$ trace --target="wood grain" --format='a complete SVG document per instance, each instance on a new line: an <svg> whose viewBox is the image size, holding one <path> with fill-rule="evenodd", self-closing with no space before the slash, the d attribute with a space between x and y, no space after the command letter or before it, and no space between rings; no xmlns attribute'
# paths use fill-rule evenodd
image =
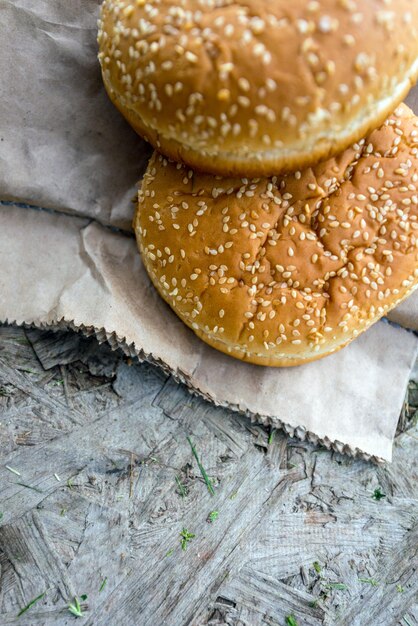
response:
<svg viewBox="0 0 418 626"><path fill-rule="evenodd" d="M200 400L158 370L146 364L134 364L124 356L79 335L0 326L0 624L46 626L71 624L76 619L67 609L74 597L87 594L79 624L106 626L284 626L287 615L294 615L298 625L378 626L418 626L418 491L417 426L418 386L412 381L399 426L393 465L378 467L309 445L250 423L247 418ZM190 437L216 492L211 496L188 443ZM17 612L43 592L45 596L18 619ZM194 535L183 551L180 540L183 528ZM377 501L372 495L379 486L385 497Z"/></svg>

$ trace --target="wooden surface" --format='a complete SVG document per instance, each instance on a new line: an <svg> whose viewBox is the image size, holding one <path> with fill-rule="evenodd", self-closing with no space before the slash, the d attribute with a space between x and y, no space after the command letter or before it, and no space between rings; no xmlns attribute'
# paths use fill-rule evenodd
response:
<svg viewBox="0 0 418 626"><path fill-rule="evenodd" d="M394 464L382 468L345 457L252 425L248 419L195 398L152 366L129 363L123 356L76 334L0 327L0 625L58 626L74 623L102 626L282 626L291 614L299 625L375 626L418 626L418 438L414 406L418 406L418 386L411 383L394 450ZM186 437L191 439L216 492L210 495ZM77 618L68 611L68 603L87 594L82 604L83 617ZM195 535L182 551L180 533L184 529ZM17 612L45 591L45 595L18 619ZM378 486L386 497L377 500L372 496ZM207 521L212 511L218 511L217 519Z"/></svg>

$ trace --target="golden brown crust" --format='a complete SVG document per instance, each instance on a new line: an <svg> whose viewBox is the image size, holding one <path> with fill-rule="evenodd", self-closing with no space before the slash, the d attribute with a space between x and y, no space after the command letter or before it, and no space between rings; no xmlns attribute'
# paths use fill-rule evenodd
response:
<svg viewBox="0 0 418 626"><path fill-rule="evenodd" d="M195 168L222 175L269 175L309 165L340 151L381 123L403 98L418 76L418 3L414 0L363 0L357 3L350 0L277 0L274 4L269 0L182 0L104 0L99 30L100 57L105 85L112 99L138 132L146 136L157 149L175 160L181 160Z"/></svg>
<svg viewBox="0 0 418 626"><path fill-rule="evenodd" d="M268 355L257 355L252 353L248 353L228 345L221 341L216 337L211 336L199 330L194 330L195 334L206 343L216 350L242 361L257 365L275 367L292 367L312 362L327 355L328 353L320 356L316 355L312 355L308 357L285 357L281 358L274 354ZM332 351L333 353L338 351L348 344L342 344Z"/></svg>
<svg viewBox="0 0 418 626"><path fill-rule="evenodd" d="M140 193L135 228L144 263L158 291L185 323L203 339L218 349L249 362L270 365L295 365L319 358L340 349L406 297L418 284L418 118L403 104L380 128L339 156L315 167L280 178L244 179L215 177L194 172L155 153L150 162Z"/></svg>
<svg viewBox="0 0 418 626"><path fill-rule="evenodd" d="M391 102L380 113L375 111L373 119L367 118L362 125L353 132L347 132L344 140L336 147L335 141L318 143L311 149L304 153L280 155L269 160L251 162L247 159L245 167L245 175L250 177L267 176L272 172L287 173L313 165L343 151L360 137L364 137L369 132L383 123L396 106L409 91L410 86L409 81L402 97ZM173 161L184 163L199 171L225 176L235 176L243 173L244 169L243 165L237 164L227 156L219 153L214 157L199 151L190 151L187 147L172 139L167 139L156 131L145 126L137 113L124 107L114 91L110 90L105 82L106 90L113 103L138 134L148 141L153 147Z"/></svg>

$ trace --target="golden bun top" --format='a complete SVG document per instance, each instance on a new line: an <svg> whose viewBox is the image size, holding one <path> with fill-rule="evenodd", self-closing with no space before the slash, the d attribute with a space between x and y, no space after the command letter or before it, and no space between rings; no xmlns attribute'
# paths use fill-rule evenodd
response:
<svg viewBox="0 0 418 626"><path fill-rule="evenodd" d="M147 137L160 152L198 169L221 175L270 175L310 165L339 152L380 124L403 98L418 76L418 0L240 0L104 0L99 27L100 60L105 84L112 99L138 132Z"/></svg>
<svg viewBox="0 0 418 626"><path fill-rule="evenodd" d="M207 342L220 350L247 361L268 365L296 365L325 355L342 347L393 307L418 285L418 119L407 106L402 105L383 125L339 156L309 169L281 177L261 178L222 178L201 174L154 153L143 181L134 226L145 265L157 289L183 321Z"/></svg>

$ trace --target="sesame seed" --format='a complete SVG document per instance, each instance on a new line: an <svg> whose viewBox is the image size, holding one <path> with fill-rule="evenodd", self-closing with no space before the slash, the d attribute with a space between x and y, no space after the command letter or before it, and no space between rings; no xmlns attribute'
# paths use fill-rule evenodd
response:
<svg viewBox="0 0 418 626"><path fill-rule="evenodd" d="M223 88L224 89L220 89L217 94L217 97L219 101L224 101L224 102L229 100L231 95L229 89Z"/></svg>

